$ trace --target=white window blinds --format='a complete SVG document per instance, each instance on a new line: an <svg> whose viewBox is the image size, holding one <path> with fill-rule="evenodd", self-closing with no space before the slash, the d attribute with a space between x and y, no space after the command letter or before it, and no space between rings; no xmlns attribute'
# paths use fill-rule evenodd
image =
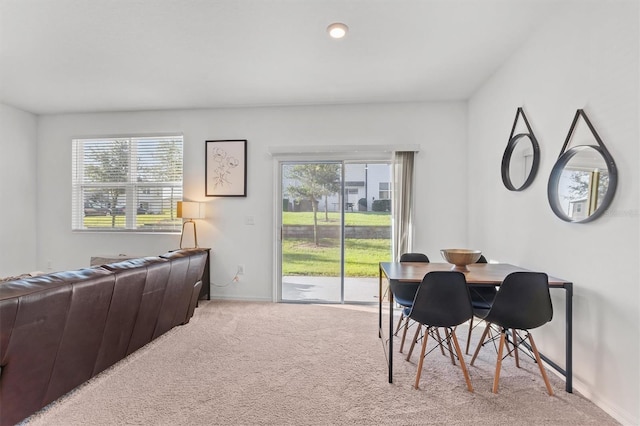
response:
<svg viewBox="0 0 640 426"><path fill-rule="evenodd" d="M176 214L176 203L182 200L183 190L183 137L179 135L168 136L73 139L72 146L72 230L110 231L181 232L181 221Z"/></svg>

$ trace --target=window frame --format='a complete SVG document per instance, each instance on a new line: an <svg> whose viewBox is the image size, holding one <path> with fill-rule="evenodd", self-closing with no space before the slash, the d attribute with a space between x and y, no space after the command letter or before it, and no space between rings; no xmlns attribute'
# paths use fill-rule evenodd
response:
<svg viewBox="0 0 640 426"><path fill-rule="evenodd" d="M382 182L382 181L378 183L378 191L379 199L391 199L392 195L392 186L391 182ZM387 195L387 197L382 197L383 193ZM386 188L383 188L383 185L386 185Z"/></svg>
<svg viewBox="0 0 640 426"><path fill-rule="evenodd" d="M93 136L73 137L72 142L72 201L71 224L72 232L127 233L157 233L180 234L182 223L181 219L170 225L144 227L138 223L139 205L148 204L149 200L140 201L140 195L153 188L162 188L170 190L173 195L173 189L178 189L176 196L170 198L169 213L172 220L177 218L174 214L177 202L183 200L184 192L184 134L176 132L159 134L134 134L110 136ZM98 181L88 182L85 179L87 167L87 158L84 154L86 147L91 143L102 141L112 143L119 140L126 140L128 144L127 166L128 170L126 181L102 182ZM179 165L179 180L156 181L152 182L139 180L140 172L138 168L139 154L138 149L140 142L145 143L155 140L164 140L171 141L179 141L180 152ZM124 191L122 195L124 204L122 216L124 216L124 225L116 226L86 226L85 215L86 204L92 203L87 197L87 190L98 190L102 188L116 188L121 186ZM161 203L160 212L163 211L164 197L159 197ZM158 158L151 155L149 159ZM105 214L110 216L112 212Z"/></svg>

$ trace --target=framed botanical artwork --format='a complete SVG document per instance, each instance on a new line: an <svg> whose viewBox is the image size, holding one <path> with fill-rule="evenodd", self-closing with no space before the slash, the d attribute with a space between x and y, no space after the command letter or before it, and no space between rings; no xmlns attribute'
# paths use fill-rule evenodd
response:
<svg viewBox="0 0 640 426"><path fill-rule="evenodd" d="M247 140L211 140L206 142L205 163L205 195L213 197L246 197L247 189Z"/></svg>

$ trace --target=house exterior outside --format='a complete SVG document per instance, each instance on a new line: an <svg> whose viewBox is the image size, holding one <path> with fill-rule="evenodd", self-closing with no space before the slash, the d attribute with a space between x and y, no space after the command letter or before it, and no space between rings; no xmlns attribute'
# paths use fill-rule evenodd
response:
<svg viewBox="0 0 640 426"><path fill-rule="evenodd" d="M391 205L392 188L391 181L391 166L387 163L346 163L344 174L344 192L343 196L345 211L350 212L377 211L389 211L387 207ZM318 200L318 211L336 212L340 211L340 193L334 193ZM288 211L311 211L310 203L306 200L297 200L291 197L286 197L283 201L283 210ZM286 188L296 184L295 180L283 176L283 193L287 195ZM377 208L378 203L373 203L377 200L386 200L386 203L382 203Z"/></svg>

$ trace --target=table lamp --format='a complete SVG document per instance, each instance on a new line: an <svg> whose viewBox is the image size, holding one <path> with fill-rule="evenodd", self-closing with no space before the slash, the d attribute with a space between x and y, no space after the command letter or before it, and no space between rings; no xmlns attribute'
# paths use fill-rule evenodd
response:
<svg viewBox="0 0 640 426"><path fill-rule="evenodd" d="M185 232L185 226L192 223L195 248L198 247L196 224L193 219L205 219L205 207L203 203L178 201L177 204L177 217L188 219L183 223L180 244L180 248L183 249L183 239Z"/></svg>

